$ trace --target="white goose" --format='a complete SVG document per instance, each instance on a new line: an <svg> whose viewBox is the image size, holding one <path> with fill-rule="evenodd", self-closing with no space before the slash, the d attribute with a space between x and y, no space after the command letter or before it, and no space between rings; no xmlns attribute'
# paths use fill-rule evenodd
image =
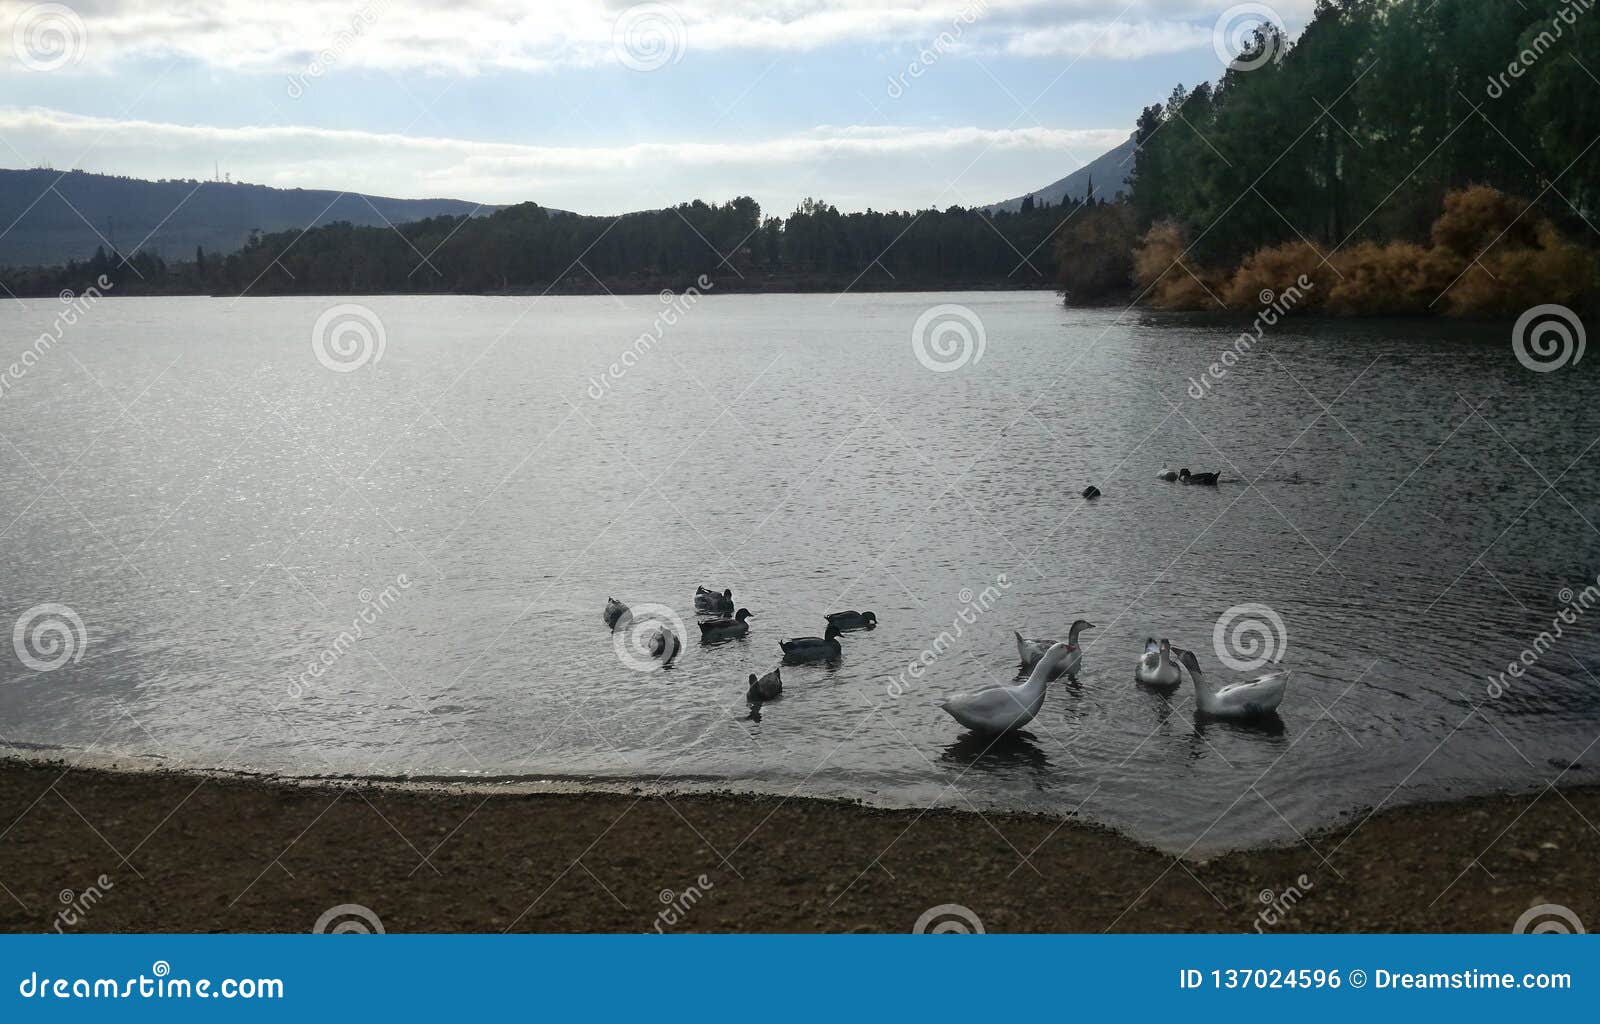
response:
<svg viewBox="0 0 1600 1024"><path fill-rule="evenodd" d="M1196 692L1197 706L1202 713L1216 717L1236 718L1257 717L1273 712L1281 704L1291 672L1286 670L1269 674L1249 681L1229 684L1212 691L1204 681L1197 659L1191 651L1180 650L1179 660L1190 673Z"/></svg>
<svg viewBox="0 0 1600 1024"><path fill-rule="evenodd" d="M1170 642L1164 638L1158 643L1151 637L1146 642L1145 653L1136 665L1135 678L1138 683L1154 687L1169 688L1178 686L1182 680L1182 674L1177 664L1172 660Z"/></svg>
<svg viewBox="0 0 1600 1024"><path fill-rule="evenodd" d="M1081 619L1073 622L1069 630L1068 639L1065 644L1069 649L1069 655L1057 672L1057 676L1062 675L1076 676L1082 665L1082 652L1078 645L1078 637L1083 630L1095 628L1094 624ZM1026 639L1018 632L1014 630L1020 662L1023 669L1030 669L1049 650L1061 641L1050 639Z"/></svg>
<svg viewBox="0 0 1600 1024"><path fill-rule="evenodd" d="M955 694L939 702L939 706L961 724L975 731L992 734L1003 734L1020 728L1032 720L1042 707L1048 681L1061 673L1062 667L1072 653L1068 644L1056 644L1048 649L1035 665L1028 679L1023 684L995 686L972 692Z"/></svg>

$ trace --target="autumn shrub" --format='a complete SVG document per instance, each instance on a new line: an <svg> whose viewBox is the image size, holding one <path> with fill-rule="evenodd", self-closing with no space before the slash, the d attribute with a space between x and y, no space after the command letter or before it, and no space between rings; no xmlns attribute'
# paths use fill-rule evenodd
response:
<svg viewBox="0 0 1600 1024"><path fill-rule="evenodd" d="M1157 308L1176 310L1203 310L1220 308L1213 297L1219 281L1185 257L1185 243L1182 230L1173 222L1163 222L1152 226L1141 241L1134 254L1134 277L1147 303Z"/></svg>

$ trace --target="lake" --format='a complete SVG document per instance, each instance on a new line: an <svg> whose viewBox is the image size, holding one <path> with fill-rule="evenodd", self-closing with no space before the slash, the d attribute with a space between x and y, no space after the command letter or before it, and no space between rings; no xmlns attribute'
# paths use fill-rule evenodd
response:
<svg viewBox="0 0 1600 1024"><path fill-rule="evenodd" d="M1553 645L1534 642L1600 573L1594 361L1536 374L1513 356L1508 326L1416 321L1287 321L1209 378L1248 320L1068 309L1047 292L954 294L562 297L108 298L86 303L53 344L34 344L67 307L54 299L0 304L0 366L32 355L0 388L0 626L19 628L0 663L0 734L8 744L274 772L419 778L624 781L859 798L878 804L1072 813L1177 853L1285 842L1369 807L1600 778L1600 612L1578 613ZM1055 683L1026 735L993 745L965 736L934 700L1018 676L1014 634L1060 637L1074 619L1092 620L1079 679ZM1211 682L1241 679L1255 640L1295 671L1279 717L1262 725L1198 720L1189 683L1168 696L1135 686L1132 669L1148 635L1195 650ZM636 672L618 656L600 613L607 598L670 607L691 634L671 669ZM872 609L880 627L846 634L838 664L784 668L785 697L753 714L744 701L747 675L776 665L779 638L822 633L825 610ZM728 588L755 616L749 638L703 648L690 600L697 584ZM1224 473L1216 489L1158 481L1166 466ZM1527 649L1533 667L1494 682Z"/></svg>

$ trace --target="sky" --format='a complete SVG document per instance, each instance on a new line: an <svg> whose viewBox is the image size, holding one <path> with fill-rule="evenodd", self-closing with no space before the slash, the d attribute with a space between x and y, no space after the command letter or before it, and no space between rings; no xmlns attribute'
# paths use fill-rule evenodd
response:
<svg viewBox="0 0 1600 1024"><path fill-rule="evenodd" d="M1270 19L1294 35L1304 26L1315 0L1236 4L1156 0L685 0L633 4L619 0L209 0L81 0L65 3L0 2L0 166L71 168L149 178L209 179L219 170L238 182L501 204L527 201L593 215L748 195L777 215L814 196L848 210L980 205L1027 193L1060 178L1126 138L1142 106L1164 99L1174 86L1216 79L1248 28Z"/></svg>

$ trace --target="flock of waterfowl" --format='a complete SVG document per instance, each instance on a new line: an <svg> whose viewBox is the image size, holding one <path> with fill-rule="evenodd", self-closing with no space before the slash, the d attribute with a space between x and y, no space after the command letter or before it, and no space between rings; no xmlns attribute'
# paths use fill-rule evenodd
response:
<svg viewBox="0 0 1600 1024"><path fill-rule="evenodd" d="M1221 474L1216 472L1192 473L1187 467L1176 471L1166 468L1157 473L1157 478L1169 482L1176 482L1187 485L1208 486L1218 486ZM1093 484L1083 489L1082 496L1086 499L1095 499L1102 496L1101 490Z"/></svg>
<svg viewBox="0 0 1600 1024"><path fill-rule="evenodd" d="M1095 625L1079 618L1069 626L1066 640L1030 639L1014 632L1020 665L1027 678L1013 685L998 685L949 696L936 704L960 724L979 733L999 735L1020 729L1040 713L1049 681L1065 676L1075 679L1085 662L1079 635ZM1283 699L1290 672L1282 671L1212 689L1206 681L1194 652L1173 646L1168 639L1149 638L1134 667L1134 680L1141 685L1166 691L1178 688L1186 668L1195 689L1197 707L1202 715L1221 718L1255 718L1273 714ZM783 665L837 661L843 652L839 637L846 631L875 629L878 623L875 613L850 610L826 614L824 635L779 640ZM731 588L717 591L699 586L693 598L703 644L748 637L752 615L746 608L735 609ZM653 620L643 624L639 645L652 661L665 668L682 649L682 640L669 623ZM746 697L755 714L761 704L781 697L783 686L780 664L761 676L751 672ZM612 597L606 603L602 619L612 631L633 625L629 607Z"/></svg>

